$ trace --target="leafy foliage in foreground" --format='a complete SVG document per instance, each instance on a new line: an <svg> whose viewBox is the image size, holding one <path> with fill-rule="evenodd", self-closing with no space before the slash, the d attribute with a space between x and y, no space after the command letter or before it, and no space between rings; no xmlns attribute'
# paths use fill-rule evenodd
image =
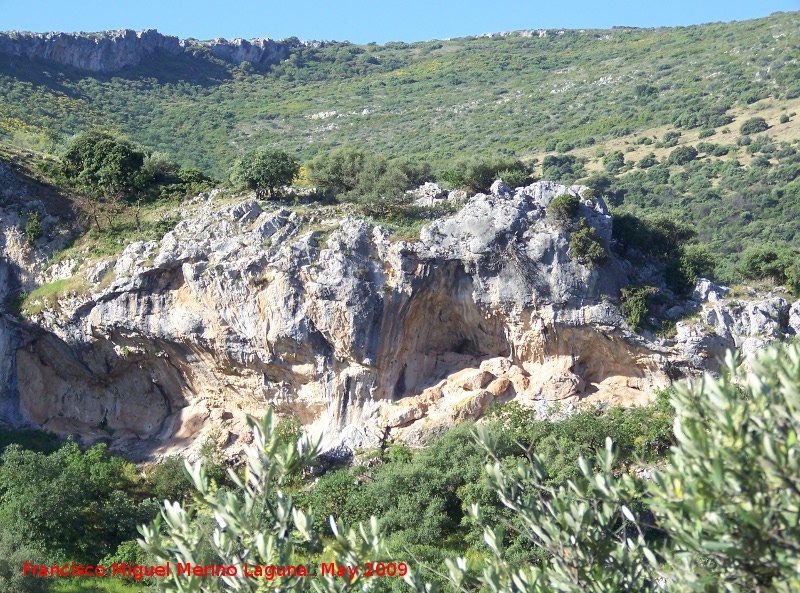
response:
<svg viewBox="0 0 800 593"><path fill-rule="evenodd" d="M474 581L495 593L518 591L616 592L621 591L721 591L790 592L800 586L800 527L800 445L796 436L800 426L800 345L761 353L749 372L742 372L731 356L720 380L706 378L692 385L680 385L671 399L676 409L675 429L676 443L668 460L650 482L641 482L629 474L613 471L616 455L610 438L593 468L586 458L580 459L581 475L564 486L548 487L541 457L535 455L510 467L495 455L496 442L490 431L480 428L480 440L493 459L485 469L503 505L514 513L525 537L546 554L541 562L515 568L506 561L501 527L485 519L479 505L471 509L472 516L484 525L484 537L493 555L481 573L475 574L463 558L448 562L450 580L459 590ZM506 528L518 529L505 520Z"/></svg>

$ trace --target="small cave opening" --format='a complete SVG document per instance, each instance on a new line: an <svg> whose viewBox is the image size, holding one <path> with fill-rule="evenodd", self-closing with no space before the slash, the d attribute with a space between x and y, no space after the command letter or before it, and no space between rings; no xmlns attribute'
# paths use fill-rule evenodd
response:
<svg viewBox="0 0 800 593"><path fill-rule="evenodd" d="M402 329L394 344L394 376L392 394L394 400L417 393L461 369L479 366L487 358L509 356L511 351L501 318L487 314L475 301L473 280L462 267L453 265L439 268L409 300L404 309Z"/></svg>

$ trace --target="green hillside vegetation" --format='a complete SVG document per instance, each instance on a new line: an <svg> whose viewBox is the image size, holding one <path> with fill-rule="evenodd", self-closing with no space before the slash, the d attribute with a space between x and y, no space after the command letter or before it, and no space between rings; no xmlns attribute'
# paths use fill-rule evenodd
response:
<svg viewBox="0 0 800 593"><path fill-rule="evenodd" d="M797 221L800 204L797 112L800 108L800 14L786 13L746 22L673 28L551 31L545 37L511 34L409 44L361 45L334 43L293 49L289 59L261 70L219 61L206 53L159 57L112 75L93 74L45 62L0 58L0 142L26 149L63 154L72 135L85 130L128 139L153 162L164 164L176 184L181 170L228 180L231 164L244 153L255 148L284 152L305 166L296 183L324 185L323 170L344 146L371 158L354 186L334 180L327 190L361 204L363 213L405 228L419 229L413 209L398 209L380 198L402 197L402 191L422 178L473 191L485 190L494 176L502 176L512 187L539 178L567 182L585 182L602 191L616 210L644 216L663 215L690 225L717 260L717 278L726 282L769 277L779 283L792 282L787 273L746 275L741 253L749 248L772 249L779 259L793 259L800 242ZM401 162L428 164L413 171Z"/></svg>

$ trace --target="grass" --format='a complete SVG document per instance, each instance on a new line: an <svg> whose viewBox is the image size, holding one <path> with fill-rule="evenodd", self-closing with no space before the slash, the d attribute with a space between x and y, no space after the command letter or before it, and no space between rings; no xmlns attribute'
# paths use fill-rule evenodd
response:
<svg viewBox="0 0 800 593"><path fill-rule="evenodd" d="M36 315L46 308L52 308L57 306L59 300L69 295L75 294L79 295L87 293L88 287L88 282L81 276L72 276L70 278L59 280L40 286L29 294L24 300L21 306L21 311L23 315L28 316Z"/></svg>

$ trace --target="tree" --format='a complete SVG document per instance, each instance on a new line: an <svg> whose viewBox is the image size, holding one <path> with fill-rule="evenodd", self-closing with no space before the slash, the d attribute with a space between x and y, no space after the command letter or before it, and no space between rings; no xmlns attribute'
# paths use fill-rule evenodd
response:
<svg viewBox="0 0 800 593"><path fill-rule="evenodd" d="M599 236L595 228L589 225L585 218L581 218L578 225L578 228L571 233L569 245L572 256L578 262L591 268L593 268L605 262L608 258L608 254L602 244Z"/></svg>
<svg viewBox="0 0 800 593"><path fill-rule="evenodd" d="M470 512L483 525L484 539L492 551L479 577L472 573L463 557L448 561L450 581L461 593L474 589L475 581L493 593L560 591L610 593L629 591L735 591L788 593L800 589L800 425L800 344L761 352L747 372L731 354L721 377L678 386L671 399L675 412L675 445L668 463L647 483L638 482L628 470L614 471L615 448L609 439L593 465L581 458L581 476L558 488L546 485L543 460L535 456L510 468L495 456L496 439L484 426L478 429L479 439L493 460L485 469L504 506L513 511L526 537L547 553L538 565L511 566L505 557L503 526L488 525L478 504Z"/></svg>
<svg viewBox="0 0 800 593"><path fill-rule="evenodd" d="M674 548L671 580L693 590L764 591L796 591L800 586L800 445L797 438L800 431L800 345L766 350L753 360L749 371L743 370L738 359L730 354L720 379L704 378L691 384L678 386L672 401L676 409L675 436L677 443L669 464L656 475L650 491L661 528L670 533Z"/></svg>
<svg viewBox="0 0 800 593"><path fill-rule="evenodd" d="M358 188L360 178L364 169L367 158L366 153L351 146L341 146L329 152L319 155L309 162L307 167L309 180L316 185L329 189L338 194L344 194Z"/></svg>
<svg viewBox="0 0 800 593"><path fill-rule="evenodd" d="M305 591L310 589L312 579L295 574L277 576L272 580L244 575L244 564L276 567L309 565L312 553L320 543L320 534L314 531L312 517L295 506L286 486L294 474L311 464L317 458L318 448L306 435L291 443L285 443L286 435L274 429L271 410L259 421L248 418L253 437L253 446L246 449L245 471L243 477L229 469L229 476L235 487L234 491L219 489L208 481L203 463L184 466L198 493L194 516L179 503L166 502L160 517L153 523L140 529L144 537L140 542L146 551L163 560L180 563L203 564L199 550L211 548L213 555L209 563L236 567L236 575L213 578L178 576L176 571L161 583L167 591L178 591L182 593L221 591L252 592L270 589L281 591ZM327 542L326 554L342 565L361 566L366 559L389 560L375 519L367 526L348 530L331 519L333 538ZM323 591L366 590L378 579L364 578L364 571L360 571L353 580L343 584L332 576L314 583ZM202 517L211 518L213 522L203 521Z"/></svg>
<svg viewBox="0 0 800 593"><path fill-rule="evenodd" d="M740 132L744 135L750 135L766 131L769 127L769 126L763 117L755 117L747 120L740 125Z"/></svg>
<svg viewBox="0 0 800 593"><path fill-rule="evenodd" d="M617 150L608 154L603 157L603 166L606 171L613 174L619 172L625 165L624 153Z"/></svg>
<svg viewBox="0 0 800 593"><path fill-rule="evenodd" d="M100 231L100 217L105 218L111 227L114 220L125 208L125 203L134 193L143 189L147 183L147 174L143 171L144 154L125 142L118 140L107 134L96 132L84 132L75 137L62 157L62 166L65 177L75 183L81 191L88 193L91 197L86 203L97 227Z"/></svg>
<svg viewBox="0 0 800 593"><path fill-rule="evenodd" d="M0 468L0 513L4 529L25 546L45 551L51 557L61 556L77 560L95 562L135 534L137 524L154 516L158 506L148 500L138 504L126 493L132 489L131 476L136 471L121 459L106 455L106 445L97 445L83 453L75 442L70 440L54 453L47 455L23 449L16 445L6 447Z"/></svg>
<svg viewBox="0 0 800 593"><path fill-rule="evenodd" d="M489 553L480 559L445 559L450 584L460 593L479 590L495 593L547 592L604 593L679 591L740 591L789 593L800 588L800 418L800 344L760 353L748 373L730 356L720 379L706 378L673 391L675 446L651 481L641 480L630 464L619 463L618 449L610 439L590 458L580 457L577 475L553 483L548 453L510 460L504 453L508 435L484 425L477 427L477 441L490 462L485 466L487 485L506 512L494 512L485 496L470 507L469 515L481 531ZM168 591L259 591L269 588L301 592L311 587L310 579L279 577L270 581L242 578L242 564L297 564L321 543L328 544L322 556L349 565L386 557L387 549L377 521L345 533L341 523L331 521L333 539L324 542L310 515L296 508L284 487L289 475L314 459L315 449L304 436L294 446L282 443L269 413L259 422L251 420L255 445L247 450L244 478L230 471L236 491L222 491L209 484L200 465L186 467L199 494L193 517L179 503L166 503L161 521L142 529L146 549L165 561L192 562L205 541L217 553L212 563L238 566L240 576L209 579L176 577L164 582ZM417 486L428 480L449 487L448 468L463 477L464 443L453 449L440 449L441 467L427 450L425 464L401 463L394 470L401 478L372 492L384 497L389 511L406 495L422 492ZM329 477L328 489L317 502L331 512L339 512L350 503L353 487L345 471ZM329 579L312 583L319 593L370 588L377 579L343 582ZM521 561L508 558L509 534L528 541L534 550ZM413 521L413 509L438 505L432 491L426 500L404 500L403 522ZM413 571L404 580L417 593L432 589Z"/></svg>
<svg viewBox="0 0 800 593"><path fill-rule="evenodd" d="M687 145L686 145L675 148L670 154L666 160L666 163L673 165L683 165L689 163L697 157L698 152L693 146Z"/></svg>
<svg viewBox="0 0 800 593"><path fill-rule="evenodd" d="M650 153L645 156L640 160L638 161L637 166L641 169L645 169L649 168L658 164L658 162L654 153Z"/></svg>
<svg viewBox="0 0 800 593"><path fill-rule="evenodd" d="M258 198L263 198L264 194L268 193L270 198L274 198L277 190L283 186L291 184L300 171L300 164L288 153L278 150L260 148L245 153L237 159L231 170L230 177L232 182L237 185L255 191Z"/></svg>

